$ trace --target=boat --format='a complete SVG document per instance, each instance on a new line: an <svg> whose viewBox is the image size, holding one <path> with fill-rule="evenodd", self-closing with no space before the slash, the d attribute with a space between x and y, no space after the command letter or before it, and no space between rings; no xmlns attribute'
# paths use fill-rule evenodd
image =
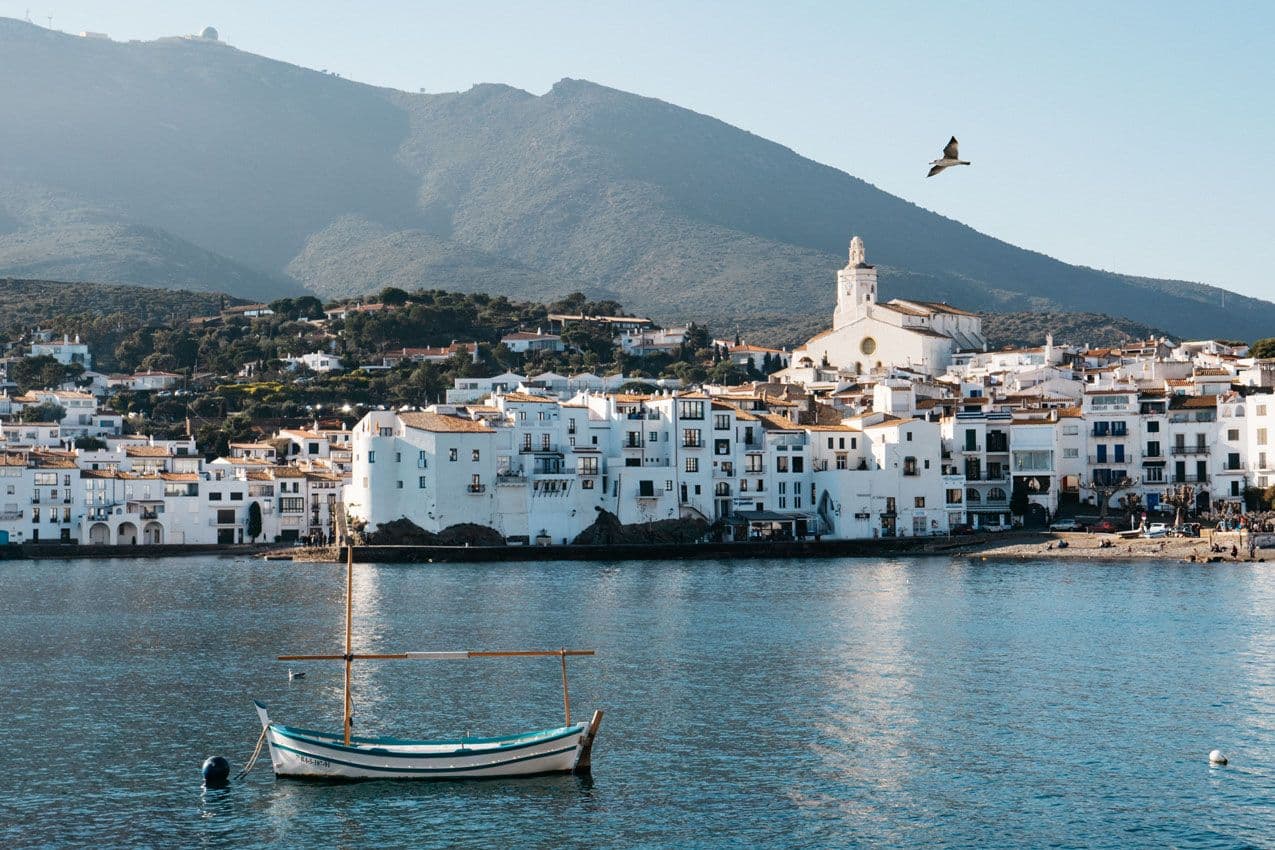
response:
<svg viewBox="0 0 1275 850"><path fill-rule="evenodd" d="M596 709L587 723L572 723L567 677L567 657L595 655L592 649L555 649L355 653L352 646L353 586L353 545L347 543L346 646L343 654L277 656L279 661L344 661L345 673L342 732L333 733L300 728L272 721L265 703L254 701L262 727L262 740L267 744L275 777L352 780L381 779L428 779L441 780L518 777L556 773L588 773L591 769L591 754L603 713ZM401 660L442 661L517 657L521 658L556 657L560 662L565 722L561 726L494 737L469 737L447 740L420 740L352 735L352 662L362 660Z"/></svg>

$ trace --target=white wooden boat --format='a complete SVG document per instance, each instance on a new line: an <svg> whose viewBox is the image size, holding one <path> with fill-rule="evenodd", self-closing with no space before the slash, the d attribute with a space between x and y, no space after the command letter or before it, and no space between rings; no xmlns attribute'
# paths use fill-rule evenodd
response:
<svg viewBox="0 0 1275 850"><path fill-rule="evenodd" d="M461 779L529 776L549 773L588 772L591 767L591 751L603 714L596 710L588 723L572 723L567 678L567 656L594 655L594 650L531 650L374 653L352 652L353 547L347 545L346 644L344 654L278 656L283 661L341 660L345 663L344 718L342 733L330 733L289 726L271 721L266 704L255 702L275 776L342 779ZM451 740L409 740L393 738L352 736L352 662L356 660L455 660L512 657L556 657L560 660L563 691L564 726L495 737L469 737Z"/></svg>
<svg viewBox="0 0 1275 850"><path fill-rule="evenodd" d="M277 776L342 779L454 779L513 777L552 773L581 772L589 766L589 750L602 713L596 712L590 724L580 723L562 727L492 738L465 738L453 740L417 741L378 737L351 737L347 744L343 735L301 729L270 722L266 706L258 702L257 709L264 727L274 772Z"/></svg>

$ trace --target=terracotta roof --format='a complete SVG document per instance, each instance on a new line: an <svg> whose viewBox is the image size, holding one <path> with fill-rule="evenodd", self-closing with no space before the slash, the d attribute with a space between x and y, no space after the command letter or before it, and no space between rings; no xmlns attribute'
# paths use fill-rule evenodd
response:
<svg viewBox="0 0 1275 850"><path fill-rule="evenodd" d="M905 304L892 301L877 304L876 306L902 314L920 317L927 317L931 315L930 312Z"/></svg>
<svg viewBox="0 0 1275 850"><path fill-rule="evenodd" d="M171 481L194 482L200 480L198 474L191 472L184 473L166 472L159 472L159 478L166 481Z"/></svg>
<svg viewBox="0 0 1275 850"><path fill-rule="evenodd" d="M143 445L144 446L129 446L125 447L125 455L128 457L143 457L166 458L172 456L170 451L167 447Z"/></svg>
<svg viewBox="0 0 1275 850"><path fill-rule="evenodd" d="M1216 407L1217 401L1217 396L1213 395L1202 395L1200 396L1176 396L1170 400L1170 409L1198 409Z"/></svg>
<svg viewBox="0 0 1275 850"><path fill-rule="evenodd" d="M938 312L946 313L955 315L976 317L977 314L962 310L941 302L936 302L920 301L909 299L905 299L915 304L919 304Z"/></svg>
<svg viewBox="0 0 1275 850"><path fill-rule="evenodd" d="M899 425L910 420L908 420L888 414L887 413L882 421L869 425L863 426L864 429L875 428L891 427Z"/></svg>
<svg viewBox="0 0 1275 850"><path fill-rule="evenodd" d="M801 430L803 427L795 423L785 417L767 413L768 414L759 414L758 418L765 430Z"/></svg>
<svg viewBox="0 0 1275 850"><path fill-rule="evenodd" d="M530 394L517 392L512 392L504 395L504 400L520 403L537 403L556 404L558 400L551 398L547 398Z"/></svg>
<svg viewBox="0 0 1275 850"><path fill-rule="evenodd" d="M489 433L494 431L491 427L480 421L441 414L425 412L408 412L399 414L399 419L408 427L418 430L433 432L456 432Z"/></svg>

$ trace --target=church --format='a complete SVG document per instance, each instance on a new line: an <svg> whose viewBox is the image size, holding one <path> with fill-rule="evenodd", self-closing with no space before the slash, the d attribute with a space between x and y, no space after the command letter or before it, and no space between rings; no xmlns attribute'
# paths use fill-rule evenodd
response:
<svg viewBox="0 0 1275 850"><path fill-rule="evenodd" d="M793 352L791 361L794 367L832 368L855 374L899 367L930 375L943 374L957 351L986 351L986 341L977 315L941 303L896 299L883 303L877 301L877 270L867 263L863 240L856 235L850 242L848 265L837 272L837 300L832 329L817 335Z"/></svg>

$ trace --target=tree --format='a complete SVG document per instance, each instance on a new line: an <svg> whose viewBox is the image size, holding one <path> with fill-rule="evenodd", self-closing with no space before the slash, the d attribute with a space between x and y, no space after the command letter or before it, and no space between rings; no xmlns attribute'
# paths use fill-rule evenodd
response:
<svg viewBox="0 0 1275 850"><path fill-rule="evenodd" d="M55 388L79 376L84 370L81 364L64 365L48 354L39 356L24 358L12 363L9 368L9 378L17 384L21 392L36 389Z"/></svg>
<svg viewBox="0 0 1275 850"><path fill-rule="evenodd" d="M1016 516L1023 517L1026 515L1030 507L1030 502L1028 490L1025 484L1019 481L1014 484L1012 489L1010 503L1011 513Z"/></svg>
<svg viewBox="0 0 1275 850"><path fill-rule="evenodd" d="M382 304L393 306L401 306L407 303L409 296L406 291L396 287L386 287L381 292L379 297Z"/></svg>
<svg viewBox="0 0 1275 850"><path fill-rule="evenodd" d="M1109 480L1103 481L1082 481L1079 486L1081 490L1085 490L1093 492L1097 501L1100 514L1100 518L1106 518L1111 498L1118 493L1135 487L1139 482L1138 478L1125 477L1114 481Z"/></svg>
<svg viewBox="0 0 1275 850"><path fill-rule="evenodd" d="M54 402L46 402L42 404L24 407L21 413L21 421L31 423L60 422L66 415L65 409L60 405Z"/></svg>
<svg viewBox="0 0 1275 850"><path fill-rule="evenodd" d="M101 450L107 448L107 443L103 440L97 437L89 436L79 436L74 441L74 447L79 450L84 451L90 451Z"/></svg>
<svg viewBox="0 0 1275 850"><path fill-rule="evenodd" d="M252 501L248 507L248 520L247 533L250 539L254 542L262 533L262 510L258 501Z"/></svg>
<svg viewBox="0 0 1275 850"><path fill-rule="evenodd" d="M1275 358L1275 337L1259 339L1250 346L1250 356L1259 359L1264 359Z"/></svg>

